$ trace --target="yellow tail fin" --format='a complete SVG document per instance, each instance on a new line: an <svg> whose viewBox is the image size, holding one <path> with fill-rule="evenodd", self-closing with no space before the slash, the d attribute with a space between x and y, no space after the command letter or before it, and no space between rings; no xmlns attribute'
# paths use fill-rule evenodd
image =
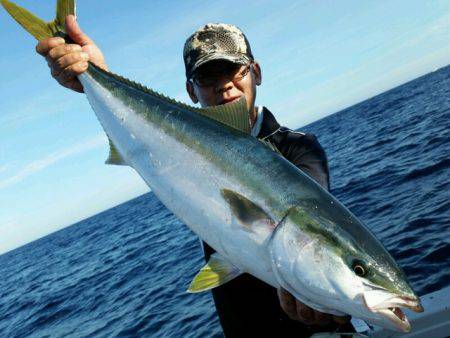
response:
<svg viewBox="0 0 450 338"><path fill-rule="evenodd" d="M52 22L46 22L35 16L34 14L10 1L6 0L0 0L0 2L10 15L26 30L38 40L40 40L54 36L66 37L65 26L65 17L70 14L75 15L75 0L57 0L56 17Z"/></svg>

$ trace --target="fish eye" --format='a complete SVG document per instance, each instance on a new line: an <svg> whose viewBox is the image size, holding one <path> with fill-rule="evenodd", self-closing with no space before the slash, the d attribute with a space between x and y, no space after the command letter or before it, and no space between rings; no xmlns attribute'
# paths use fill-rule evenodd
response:
<svg viewBox="0 0 450 338"><path fill-rule="evenodd" d="M356 275L360 277L365 277L367 274L367 269L364 263L358 260L354 260L352 264L352 268Z"/></svg>

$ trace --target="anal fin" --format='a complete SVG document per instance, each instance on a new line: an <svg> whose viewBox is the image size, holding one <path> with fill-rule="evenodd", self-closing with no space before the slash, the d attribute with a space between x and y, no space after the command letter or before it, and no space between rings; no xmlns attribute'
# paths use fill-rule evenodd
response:
<svg viewBox="0 0 450 338"><path fill-rule="evenodd" d="M105 160L105 164L120 165L128 165L123 159L120 155L117 149L114 145L110 138L108 136L109 146L109 155L106 161Z"/></svg>
<svg viewBox="0 0 450 338"><path fill-rule="evenodd" d="M208 262L199 272L194 278L189 287L187 292L192 293L203 292L224 284L229 281L242 274L241 270L226 260L221 256L218 253L214 253L210 258Z"/></svg>

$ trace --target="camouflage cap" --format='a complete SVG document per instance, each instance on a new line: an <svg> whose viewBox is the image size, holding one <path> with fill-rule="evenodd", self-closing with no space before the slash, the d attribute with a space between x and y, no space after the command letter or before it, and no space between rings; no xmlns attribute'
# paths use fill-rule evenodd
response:
<svg viewBox="0 0 450 338"><path fill-rule="evenodd" d="M198 67L212 60L226 60L235 63L242 64L246 64L254 60L248 40L240 29L232 25L220 23L209 23L199 29L190 36L186 41L184 46L183 55L186 71L186 77L190 79Z"/></svg>

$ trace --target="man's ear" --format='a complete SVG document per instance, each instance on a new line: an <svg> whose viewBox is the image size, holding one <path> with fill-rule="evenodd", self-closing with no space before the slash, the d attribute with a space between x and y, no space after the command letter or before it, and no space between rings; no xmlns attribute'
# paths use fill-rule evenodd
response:
<svg viewBox="0 0 450 338"><path fill-rule="evenodd" d="M262 74L261 69L259 63L255 61L252 65L256 85L261 85L262 81Z"/></svg>
<svg viewBox="0 0 450 338"><path fill-rule="evenodd" d="M186 89L187 91L189 96L194 104L198 103L199 102L194 90L194 87L192 82L188 80L186 80Z"/></svg>

